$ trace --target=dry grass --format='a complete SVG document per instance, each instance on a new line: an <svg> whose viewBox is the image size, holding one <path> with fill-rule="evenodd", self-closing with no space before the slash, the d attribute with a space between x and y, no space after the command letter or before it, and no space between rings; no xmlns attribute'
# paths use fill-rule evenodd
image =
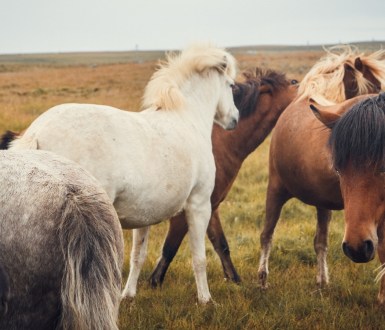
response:
<svg viewBox="0 0 385 330"><path fill-rule="evenodd" d="M267 163L270 138L247 159L228 197L221 207L222 222L232 251L233 260L243 280L241 285L224 282L219 260L207 240L208 274L210 289L217 304L199 307L196 303L196 289L191 267L190 254L185 241L182 246L166 277L162 290L151 290L146 282L158 257L167 227L167 222L154 226L150 235L149 254L140 278L137 297L134 303L122 302L119 321L121 329L377 329L384 328L385 312L375 304L375 299L378 287L374 282L374 270L378 265L377 261L365 265L354 264L344 257L340 247L343 233L343 221L342 212L335 212L330 231L329 261L331 285L323 290L318 290L315 283L316 268L312 240L315 229L315 210L295 200L288 202L284 209L274 237L270 268L270 289L263 293L257 285L257 271L259 252L259 234L264 220L264 204L267 181ZM66 65L37 63L30 64L27 60L15 62L0 61L0 132L9 129L18 131L24 129L41 113L53 105L69 102L95 103L112 105L123 109L138 110L143 89L157 63L149 57L146 62L111 60L99 65L67 65L73 61L67 58ZM235 52L242 69L258 66L267 67L286 72L289 77L300 79L322 54L320 50L305 51L297 50ZM126 254L124 278L127 279L131 241L130 232L125 232ZM110 64L114 61L124 63Z"/></svg>

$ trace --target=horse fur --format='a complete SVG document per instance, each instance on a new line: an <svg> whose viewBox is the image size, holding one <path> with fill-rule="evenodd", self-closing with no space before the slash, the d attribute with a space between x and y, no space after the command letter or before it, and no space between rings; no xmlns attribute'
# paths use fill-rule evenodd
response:
<svg viewBox="0 0 385 330"><path fill-rule="evenodd" d="M22 152L12 151L4 151L0 153L0 180L2 188L0 194L0 263L9 280L10 295L8 301L8 310L0 319L0 329L104 329L117 329L117 319L120 300L121 274L123 259L123 240L121 228L116 213L106 195L94 178L76 164L47 152L26 150Z"/></svg>

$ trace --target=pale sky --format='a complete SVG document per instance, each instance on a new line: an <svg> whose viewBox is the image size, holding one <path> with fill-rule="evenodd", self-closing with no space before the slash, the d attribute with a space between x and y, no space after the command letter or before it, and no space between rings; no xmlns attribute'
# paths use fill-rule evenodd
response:
<svg viewBox="0 0 385 330"><path fill-rule="evenodd" d="M226 47L249 45L281 45L332 44L358 41L385 40L385 0L199 0L0 0L0 54L20 53L90 51L151 50L180 49L195 41L210 41L219 46Z"/></svg>

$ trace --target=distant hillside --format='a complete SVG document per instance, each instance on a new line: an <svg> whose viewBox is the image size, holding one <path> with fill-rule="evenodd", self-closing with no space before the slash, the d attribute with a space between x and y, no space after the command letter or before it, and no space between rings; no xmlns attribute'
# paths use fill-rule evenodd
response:
<svg viewBox="0 0 385 330"><path fill-rule="evenodd" d="M263 52L265 51L269 52L292 51L322 51L324 47L328 48L337 44L326 44L324 45L264 45L246 46L229 48L232 52L237 53ZM355 46L359 49L366 52L375 51L381 49L385 49L385 41L371 41L369 42L358 42L350 43L350 45Z"/></svg>
<svg viewBox="0 0 385 330"><path fill-rule="evenodd" d="M2 71L2 67L12 65L60 66L87 65L94 65L120 63L134 62L139 63L153 61L164 57L165 51L122 51L120 52L92 52L70 53L25 54L14 54L0 55L0 72ZM248 53L274 52L301 51L320 51L324 47L329 47L334 45L307 45L299 46L277 45L258 45L254 46L229 47L229 50L235 54ZM381 49L385 49L385 41L374 41L370 42L361 42L351 43L363 51L372 51Z"/></svg>

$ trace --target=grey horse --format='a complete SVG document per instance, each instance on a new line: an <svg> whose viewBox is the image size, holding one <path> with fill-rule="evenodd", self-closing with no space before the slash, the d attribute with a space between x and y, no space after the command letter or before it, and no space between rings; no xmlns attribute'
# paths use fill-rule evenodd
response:
<svg viewBox="0 0 385 330"><path fill-rule="evenodd" d="M88 329L118 329L117 324L118 310L121 297L121 275L123 260L123 239L122 230L116 213L105 192L91 175L74 163L46 151L0 151L0 329Z"/></svg>

